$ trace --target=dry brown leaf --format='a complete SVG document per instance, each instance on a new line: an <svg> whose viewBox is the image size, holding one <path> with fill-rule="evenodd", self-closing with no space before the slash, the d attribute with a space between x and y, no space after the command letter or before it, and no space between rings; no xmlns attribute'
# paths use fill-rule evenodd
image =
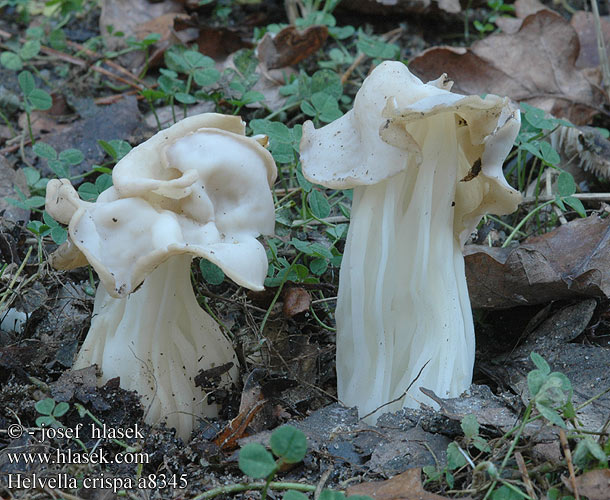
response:
<svg viewBox="0 0 610 500"><path fill-rule="evenodd" d="M154 45L146 62L149 68L157 67L162 63L164 54L167 49L173 43L179 42L186 45L196 39L199 32L195 29L184 29L179 32L175 25L189 20L190 16L184 13L171 12L160 16L144 23L135 26L134 31L137 38L141 40L152 34L158 34L162 36Z"/></svg>
<svg viewBox="0 0 610 500"><path fill-rule="evenodd" d="M539 10L548 9L545 5L538 0L516 0L514 4L516 17L508 16L501 16L496 19L495 24L505 33L516 33L521 26L524 18L539 11Z"/></svg>
<svg viewBox="0 0 610 500"><path fill-rule="evenodd" d="M576 478L576 485L579 495L585 496L590 500L607 500L610 496L610 469L598 469L596 470L592 470L581 475ZM562 477L565 486L573 493L572 485L566 478Z"/></svg>
<svg viewBox="0 0 610 500"><path fill-rule="evenodd" d="M213 27L205 26L198 26L199 32L199 36L197 40L199 51L204 54L217 60L224 59L229 55L243 48L251 48L254 46L249 42L244 40L238 31L222 27Z"/></svg>
<svg viewBox="0 0 610 500"><path fill-rule="evenodd" d="M577 33L580 44L580 51L579 56L576 62L576 67L583 68L597 67L599 64L599 56L598 49L594 16L591 12L578 11L573 16L570 23ZM603 37L605 42L606 50L610 50L610 17L602 17L600 21Z"/></svg>
<svg viewBox="0 0 610 500"><path fill-rule="evenodd" d="M298 314L308 311L311 303L311 296L305 289L298 287L290 287L284 293L283 315L290 318Z"/></svg>
<svg viewBox="0 0 610 500"><path fill-rule="evenodd" d="M287 26L279 32L273 37L270 33L266 33L258 46L258 55L259 61L265 65L268 69L275 69L294 65L305 59L320 49L324 44L328 36L328 29L324 26L311 26L303 30L299 30L294 26Z"/></svg>
<svg viewBox="0 0 610 500"><path fill-rule="evenodd" d="M348 9L368 14L376 14L385 15L411 13L429 13L438 17L438 9L451 14L456 14L461 12L461 7L460 0L361 0L343 0L341 6ZM479 2L475 1L472 6L475 7Z"/></svg>
<svg viewBox="0 0 610 500"><path fill-rule="evenodd" d="M473 307L498 309L549 302L553 300L574 298L579 296L610 297L610 220L592 216L585 219L577 219L542 236L529 238L518 247L505 249L478 245L466 245L464 252L469 293Z"/></svg>
<svg viewBox="0 0 610 500"><path fill-rule="evenodd" d="M436 47L427 50L411 61L410 69L424 80L434 80L445 72L455 83L453 90L463 94L478 94L491 93L508 96L517 101L524 102L549 112L556 116L566 118L578 125L586 124L603 104L604 95L595 82L590 82L582 71L574 66L579 53L578 37L574 29L563 17L549 10L542 10L525 18L519 31L514 34L495 34L474 43L470 49L446 47Z"/></svg>
<svg viewBox="0 0 610 500"><path fill-rule="evenodd" d="M376 500L449 500L446 497L431 493L424 490L421 480L421 468L414 468L395 476L388 480L363 483L349 487L347 490L347 496L356 495L367 495ZM462 497L462 500L468 500L472 497Z"/></svg>

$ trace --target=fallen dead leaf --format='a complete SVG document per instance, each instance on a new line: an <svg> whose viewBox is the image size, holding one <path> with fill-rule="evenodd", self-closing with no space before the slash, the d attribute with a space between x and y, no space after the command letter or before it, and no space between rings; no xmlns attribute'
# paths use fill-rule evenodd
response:
<svg viewBox="0 0 610 500"><path fill-rule="evenodd" d="M402 13L429 13L438 17L438 9L451 14L456 14L461 12L461 5L459 0L356 0L343 0L341 7L368 14L388 15ZM475 7L478 2L474 1L472 7Z"/></svg>
<svg viewBox="0 0 610 500"><path fill-rule="evenodd" d="M605 99L597 81L590 82L590 74L586 75L574 66L579 53L578 37L575 30L563 17L549 10L541 10L525 18L518 32L513 34L495 34L474 43L471 48L435 47L427 50L412 60L409 66L412 71L425 80L433 80L443 73L447 73L455 83L453 90L463 94L476 94L491 93L508 96L517 101L524 102L581 125L588 123L603 105Z"/></svg>
<svg viewBox="0 0 610 500"><path fill-rule="evenodd" d="M224 59L231 54L243 48L252 48L253 44L243 39L241 35L238 31L222 27L203 26L198 26L199 31L199 35L196 42L200 52L214 59L219 60Z"/></svg>
<svg viewBox="0 0 610 500"><path fill-rule="evenodd" d="M541 10L548 8L538 0L516 0L514 4L515 10L515 17L509 16L501 16L496 19L495 24L505 33L513 34L517 32L521 26L524 18Z"/></svg>
<svg viewBox="0 0 610 500"><path fill-rule="evenodd" d="M572 17L570 23L578 35L580 46L580 51L579 56L576 62L576 67L583 68L598 67L600 61L599 56L594 16L591 12L578 11ZM601 17L600 22L606 49L610 49L610 17Z"/></svg>
<svg viewBox="0 0 610 500"><path fill-rule="evenodd" d="M585 496L590 500L608 500L610 493L610 469L598 469L596 470L592 470L581 475L576 478L576 485L579 494ZM574 493L572 486L569 480L562 476L562 480L567 489L571 492Z"/></svg>
<svg viewBox="0 0 610 500"><path fill-rule="evenodd" d="M464 250L467 280L471 302L474 308L504 309L521 305L540 304L555 300L587 296L592 297L610 297L610 220L592 216L585 219L577 219L542 236L529 238L516 248L498 248L481 245L467 245Z"/></svg>
<svg viewBox="0 0 610 500"><path fill-rule="evenodd" d="M101 4L100 29L106 47L113 51L124 47L129 36L135 36L137 27L168 13L179 13L184 12L182 7L179 3L172 0L164 0L160 2L150 2L146 0L103 0ZM141 50L122 55L119 61L129 69L140 67L145 60L145 55ZM122 32L125 36L114 36L118 32Z"/></svg>
<svg viewBox="0 0 610 500"><path fill-rule="evenodd" d="M347 490L347 496L356 495L367 495L376 500L447 500L447 497L431 493L424 490L421 480L421 468L410 469L403 473L399 474L388 480L364 483L349 487ZM467 500L472 497L462 497L462 500Z"/></svg>
<svg viewBox="0 0 610 500"><path fill-rule="evenodd" d="M298 287L292 287L285 290L284 295L283 314L287 317L291 318L298 314L308 311L311 303L311 296L305 289Z"/></svg>
<svg viewBox="0 0 610 500"><path fill-rule="evenodd" d="M259 61L265 65L267 69L275 69L294 65L305 59L320 49L324 44L328 36L328 29L324 26L311 26L303 30L299 30L294 26L287 26L274 36L267 32L258 46L258 55Z"/></svg>
<svg viewBox="0 0 610 500"><path fill-rule="evenodd" d="M163 60L163 55L172 43L179 42L186 45L196 39L198 35L198 31L194 29L185 29L178 31L175 27L176 24L190 19L189 15L183 13L171 12L135 26L134 31L137 38L141 40L152 34L158 34L162 37L155 43L147 61L148 67L151 68L158 66Z"/></svg>

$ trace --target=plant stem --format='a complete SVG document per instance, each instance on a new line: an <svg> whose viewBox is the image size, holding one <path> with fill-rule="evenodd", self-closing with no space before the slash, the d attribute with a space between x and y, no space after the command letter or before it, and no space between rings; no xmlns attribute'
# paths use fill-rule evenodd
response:
<svg viewBox="0 0 610 500"><path fill-rule="evenodd" d="M530 218L536 214L543 208L555 202L555 199L546 202L540 205L539 205L520 221L515 227L511 233L502 246L503 249L508 246L508 245L520 230Z"/></svg>
<svg viewBox="0 0 610 500"><path fill-rule="evenodd" d="M272 481L267 484L267 482L253 483L245 484L241 483L218 487L212 489L193 498L192 500L207 500L223 494L235 493L252 490L263 490L266 486L272 490L291 490L307 492L315 492L316 486L307 484L286 482L277 482Z"/></svg>

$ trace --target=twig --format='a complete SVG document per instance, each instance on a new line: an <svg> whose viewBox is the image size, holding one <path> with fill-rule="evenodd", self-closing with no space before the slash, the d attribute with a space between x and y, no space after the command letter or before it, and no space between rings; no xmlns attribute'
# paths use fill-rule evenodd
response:
<svg viewBox="0 0 610 500"><path fill-rule="evenodd" d="M341 83L344 85L350 77L353 72L368 56L361 51L357 56L352 64L348 68L341 77ZM389 43L394 41L399 38L403 31L403 28L399 27L384 34L380 38Z"/></svg>
<svg viewBox="0 0 610 500"><path fill-rule="evenodd" d="M610 193L577 193L570 196L579 199L583 201L606 202L610 202ZM533 196L524 197L521 203L521 205L529 204L534 203L551 201L555 199L555 196L542 195L537 197Z"/></svg>
<svg viewBox="0 0 610 500"><path fill-rule="evenodd" d="M565 456L570 478L570 481L575 499L576 500L580 500L575 474L571 453L567 439L565 431L563 429L559 429L559 434L561 445Z"/></svg>
<svg viewBox="0 0 610 500"><path fill-rule="evenodd" d="M331 465L324 471L316 487L314 494L314 499L317 500L321 493L329 477L333 470L333 466Z"/></svg>
<svg viewBox="0 0 610 500"><path fill-rule="evenodd" d="M522 477L522 480L525 486L526 490L528 494L532 499L537 500L537 497L530 479L528 471L525 462L521 453L516 451L514 455L520 472Z"/></svg>
<svg viewBox="0 0 610 500"><path fill-rule="evenodd" d="M88 55L104 62L119 72L124 74L129 77L131 81L113 73L105 68L91 64L83 59L62 52L43 45L41 47L41 52L45 54L59 59L80 67L88 67L92 70L130 86L140 91L144 83L136 76L124 68L110 60L106 59L80 45L73 42L68 42L68 45L78 48ZM4 38L11 38L13 35L0 29L0 36ZM19 37L21 43L25 42L25 38Z"/></svg>
<svg viewBox="0 0 610 500"><path fill-rule="evenodd" d="M333 216L322 219L302 220L294 220L292 223L292 227L303 225L310 225L333 224L344 223L349 222L349 219L343 216Z"/></svg>

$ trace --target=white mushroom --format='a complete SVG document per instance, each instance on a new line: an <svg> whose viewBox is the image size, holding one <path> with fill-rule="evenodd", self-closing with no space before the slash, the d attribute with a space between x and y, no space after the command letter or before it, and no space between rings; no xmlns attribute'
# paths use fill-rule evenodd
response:
<svg viewBox="0 0 610 500"><path fill-rule="evenodd" d="M190 265L193 256L199 256L216 264L239 285L261 291L267 270L266 252L256 236L273 233L275 217L270 187L275 180L276 168L271 156L255 139L245 137L245 126L239 117L204 114L185 119L135 148L116 165L113 171L113 186L101 194L95 203L82 202L67 179L51 181L47 187L46 210L58 220L69 225L69 240L54 255L52 261L57 268L71 268L89 262L99 275L101 284L97 290L91 327L74 366L80 368L94 364L100 367L103 381L119 376L121 387L140 393L146 412L146 421L152 423L164 420L187 439L198 417L216 415L217 405L208 403L208 395L192 381L199 371L230 363L234 364L221 378L225 385L235 379L237 370L234 350L213 319L200 308L191 286Z"/></svg>
<svg viewBox="0 0 610 500"><path fill-rule="evenodd" d="M304 174L310 181L332 188L354 188L351 222L341 268L337 310L337 364L338 396L345 404L358 406L361 416L374 412L368 420L374 422L381 413L432 402L419 391L420 386L432 390L441 397L456 397L470 386L475 352L473 321L466 283L461 247L485 213L505 214L515 211L521 196L507 184L501 168L520 127L519 111L505 98L494 96L463 96L449 92L451 84L444 76L425 85L400 62L383 62L370 74L357 94L353 110L331 124L315 131L311 122L304 124L300 153ZM404 392L417 377L405 398Z"/></svg>

